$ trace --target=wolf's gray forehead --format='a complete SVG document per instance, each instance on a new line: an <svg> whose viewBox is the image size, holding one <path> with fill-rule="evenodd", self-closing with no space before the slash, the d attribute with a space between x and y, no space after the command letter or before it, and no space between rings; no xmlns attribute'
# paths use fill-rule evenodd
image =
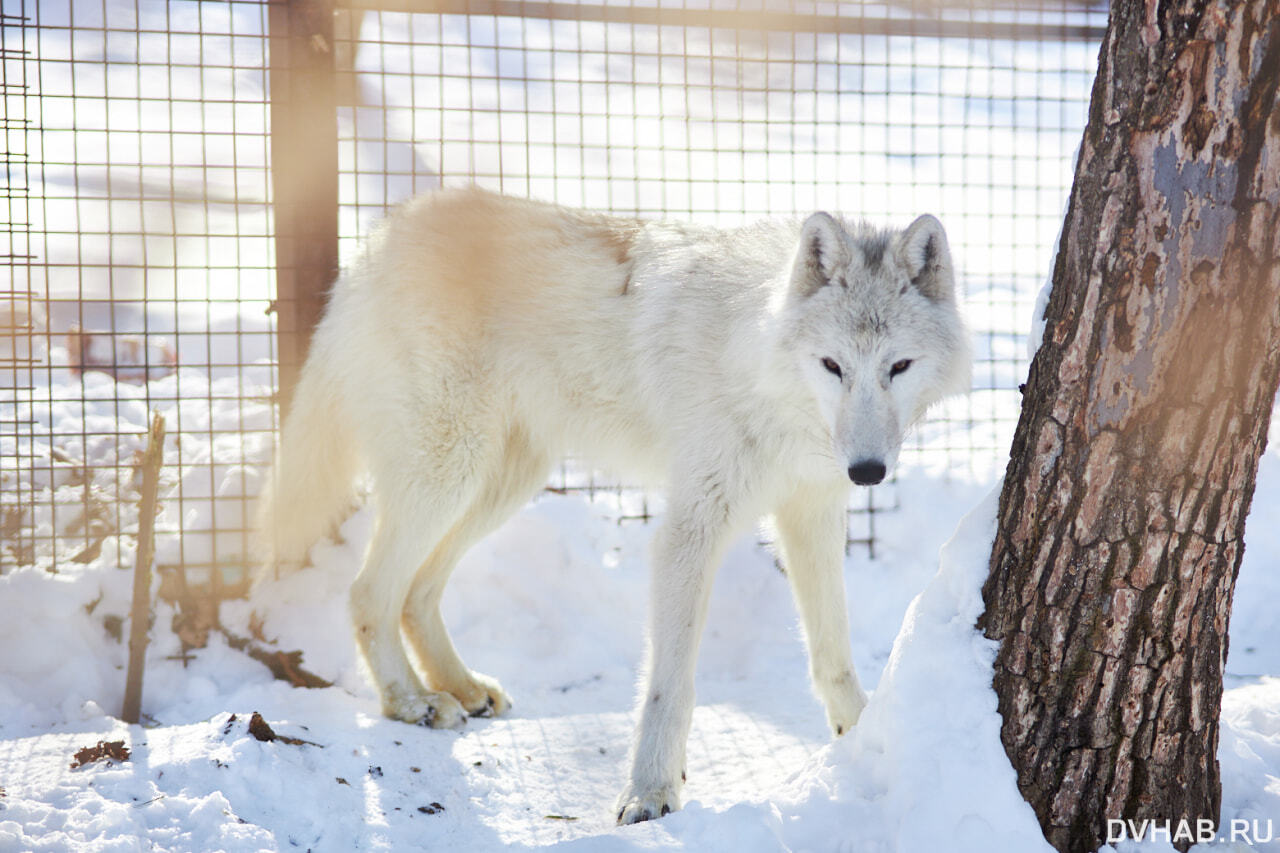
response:
<svg viewBox="0 0 1280 853"><path fill-rule="evenodd" d="M883 264L886 253L891 245L894 233L890 231L881 230L866 225L862 225L849 229L851 241L860 251L863 257L864 264L868 270L874 270Z"/></svg>

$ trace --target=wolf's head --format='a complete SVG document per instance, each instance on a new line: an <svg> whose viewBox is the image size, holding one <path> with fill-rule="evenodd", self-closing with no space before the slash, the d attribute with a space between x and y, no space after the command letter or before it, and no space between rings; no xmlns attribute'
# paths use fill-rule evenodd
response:
<svg viewBox="0 0 1280 853"><path fill-rule="evenodd" d="M850 227L821 211L804 221L795 255L784 317L783 345L797 364L828 428L835 458L856 485L878 484L896 462L906 429L941 397L967 390L971 370L967 333L957 307L954 277L946 235L937 218L924 214L902 232L876 232L865 226Z"/></svg>

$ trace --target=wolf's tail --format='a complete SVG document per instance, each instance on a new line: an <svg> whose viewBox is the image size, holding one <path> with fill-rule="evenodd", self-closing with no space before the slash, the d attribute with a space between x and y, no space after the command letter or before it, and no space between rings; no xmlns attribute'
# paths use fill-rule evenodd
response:
<svg viewBox="0 0 1280 853"><path fill-rule="evenodd" d="M320 339L324 327L320 328L296 387L289 412L284 423L274 462L261 495L258 522L260 560L254 582L259 582L303 566L311 546L341 522L343 514L349 507L358 468L351 427L341 402L340 381Z"/></svg>

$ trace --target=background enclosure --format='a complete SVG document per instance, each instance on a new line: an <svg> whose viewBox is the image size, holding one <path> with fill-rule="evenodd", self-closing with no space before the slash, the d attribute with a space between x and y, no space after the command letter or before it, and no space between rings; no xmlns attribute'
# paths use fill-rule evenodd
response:
<svg viewBox="0 0 1280 853"><path fill-rule="evenodd" d="M281 363L286 377L333 260L351 261L367 228L399 200L431 187L472 182L509 193L644 217L671 216L725 225L828 208L896 226L927 210L947 225L977 346L973 393L936 410L903 454L903 462L952 477L985 479L1002 467L1018 409L1032 306L1049 269L1085 113L1106 8L1083 3L697 3L353 2L334 10L310 1L4 0L5 264L11 280L0 299L0 324L10 328L0 355L0 566L108 559L132 566L139 456L151 408L169 420L157 561L189 582L236 583L247 549L252 500L269 457ZM652 503L643 493L570 462L551 488L611 492L619 517L648 518ZM854 494L849 541L874 548L876 512L893 509L899 498L892 483ZM333 204L315 204L315 191L335 175Z"/></svg>

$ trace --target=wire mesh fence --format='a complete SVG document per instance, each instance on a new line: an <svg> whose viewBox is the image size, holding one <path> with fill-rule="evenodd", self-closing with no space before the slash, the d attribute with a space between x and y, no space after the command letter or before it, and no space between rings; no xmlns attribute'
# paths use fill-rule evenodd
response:
<svg viewBox="0 0 1280 853"><path fill-rule="evenodd" d="M268 459L272 429L271 395L275 340L268 309L275 285L269 200L266 5L258 3L4 2L3 28L8 262L11 282L2 309L15 327L0 375L0 488L5 508L1 561L7 565L34 563L48 567L100 559L132 566L139 461L151 408L166 412L172 437L166 449L157 561L198 574L241 561L248 541L248 494L257 468Z"/></svg>
<svg viewBox="0 0 1280 853"><path fill-rule="evenodd" d="M903 463L954 476L989 478L1003 463L1016 418L1032 305L1048 269L1083 125L1105 10L1077 2L961 6L935 3L640 3L426 2L355 0L336 8L324 57L332 68L337 206L334 257L349 263L370 225L401 199L436 186L475 183L508 193L643 217L668 216L724 225L827 208L898 226L927 211L945 222L963 282L977 352L972 394L938 408L904 450ZM151 408L164 411L170 425L156 561L200 580L201 572L242 570L249 550L249 518L275 427L277 370L291 358L285 274L302 262L278 241L298 201L274 198L272 166L329 144L327 125L287 149L280 145L281 75L300 51L281 49L302 8L329 10L315 1L5 0L3 9L8 288L0 298L0 324L8 327L0 371L0 564L131 561L139 453ZM610 495L621 517L648 518L653 508L646 494L570 461L549 488ZM892 483L854 495L849 541L873 547L876 515L898 501ZM288 97L306 104L307 90L295 87Z"/></svg>

